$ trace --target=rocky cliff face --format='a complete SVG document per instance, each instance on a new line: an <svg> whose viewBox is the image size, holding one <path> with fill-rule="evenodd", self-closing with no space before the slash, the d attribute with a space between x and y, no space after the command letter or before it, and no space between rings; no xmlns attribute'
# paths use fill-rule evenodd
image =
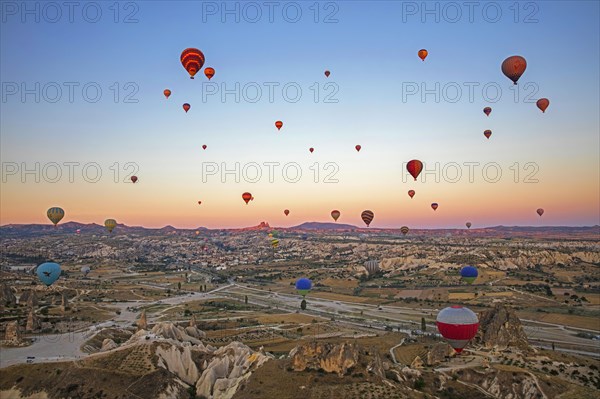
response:
<svg viewBox="0 0 600 399"><path fill-rule="evenodd" d="M478 333L474 340L475 344L483 345L485 348L502 350L511 347L527 350L530 348L527 338L520 321L512 308L502 304L497 304L494 308L484 311L479 314L479 319L480 325Z"/></svg>
<svg viewBox="0 0 600 399"><path fill-rule="evenodd" d="M6 284L4 283L0 283L0 306L7 306L12 305L16 303L16 298L13 292L10 287Z"/></svg>

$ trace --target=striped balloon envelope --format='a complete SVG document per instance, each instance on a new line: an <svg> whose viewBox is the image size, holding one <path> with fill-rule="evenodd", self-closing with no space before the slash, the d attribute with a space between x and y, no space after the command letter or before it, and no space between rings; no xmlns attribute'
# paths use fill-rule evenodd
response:
<svg viewBox="0 0 600 399"><path fill-rule="evenodd" d="M362 212L361 217L362 219L368 228L374 217L374 213L373 212L369 210L366 210Z"/></svg>
<svg viewBox="0 0 600 399"><path fill-rule="evenodd" d="M368 260L370 261L366 261L364 264L365 269L367 270L370 276L378 272L379 270L379 262L376 260Z"/></svg>
<svg viewBox="0 0 600 399"><path fill-rule="evenodd" d="M477 315L469 309L461 306L455 305L441 310L438 314L436 320L436 324L439 332L448 342L457 353L462 352L469 342L477 334L479 323Z"/></svg>
<svg viewBox="0 0 600 399"><path fill-rule="evenodd" d="M63 209L59 207L53 207L47 210L47 216L51 221L54 225L56 228L56 226L60 220L64 217L65 213Z"/></svg>

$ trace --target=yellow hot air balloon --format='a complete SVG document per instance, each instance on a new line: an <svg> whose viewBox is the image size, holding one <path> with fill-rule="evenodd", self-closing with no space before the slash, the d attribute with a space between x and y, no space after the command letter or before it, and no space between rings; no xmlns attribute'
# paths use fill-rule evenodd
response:
<svg viewBox="0 0 600 399"><path fill-rule="evenodd" d="M279 244L279 240L275 238L271 241L271 243L273 247L273 248L277 248Z"/></svg>
<svg viewBox="0 0 600 399"><path fill-rule="evenodd" d="M55 228L58 222L64 217L65 213L63 209L59 207L51 207L53 208L49 208L47 212L47 216L51 221L54 224Z"/></svg>
<svg viewBox="0 0 600 399"><path fill-rule="evenodd" d="M106 219L104 223L105 226L109 233L112 233L113 229L117 226L117 222L113 219Z"/></svg>

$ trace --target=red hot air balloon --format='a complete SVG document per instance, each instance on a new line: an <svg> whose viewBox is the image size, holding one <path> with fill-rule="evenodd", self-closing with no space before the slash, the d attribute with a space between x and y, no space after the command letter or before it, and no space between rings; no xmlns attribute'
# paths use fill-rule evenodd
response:
<svg viewBox="0 0 600 399"><path fill-rule="evenodd" d="M131 176L131 178L130 178L133 183L136 183L138 179L137 176Z"/></svg>
<svg viewBox="0 0 600 399"><path fill-rule="evenodd" d="M536 103L537 107L544 113L545 113L545 111L549 105L549 100L545 98L541 98L543 99L539 99Z"/></svg>
<svg viewBox="0 0 600 399"><path fill-rule="evenodd" d="M207 146L208 145L202 145L203 150L206 150Z"/></svg>
<svg viewBox="0 0 600 399"><path fill-rule="evenodd" d="M214 68L210 67L208 67L204 69L204 73L206 77L210 80L215 74L215 72Z"/></svg>
<svg viewBox="0 0 600 399"><path fill-rule="evenodd" d="M487 117L488 116L491 114L492 110L492 108L490 107L486 107L483 110L483 111Z"/></svg>
<svg viewBox="0 0 600 399"><path fill-rule="evenodd" d="M541 217L543 215L544 211L544 209L540 208L536 210L537 214Z"/></svg>
<svg viewBox="0 0 600 399"><path fill-rule="evenodd" d="M253 200L253 197L251 193L247 192L246 192L242 194L242 197L246 204L248 204L250 200Z"/></svg>
<svg viewBox="0 0 600 399"><path fill-rule="evenodd" d="M408 192L408 196L409 195L411 199L413 198L415 194L415 190L409 190Z"/></svg>
<svg viewBox="0 0 600 399"><path fill-rule="evenodd" d="M374 217L374 213L373 212L369 210L366 210L361 213L361 217L367 226L368 228Z"/></svg>
<svg viewBox="0 0 600 399"><path fill-rule="evenodd" d="M325 70L324 74L325 74L326 77L329 77L330 75L330 71L329 70Z"/></svg>
<svg viewBox="0 0 600 399"><path fill-rule="evenodd" d="M418 176L421 172L423 168L423 165L421 161L417 160L412 160L408 162L406 167L408 172L412 175L415 181L416 181Z"/></svg>
<svg viewBox="0 0 600 399"><path fill-rule="evenodd" d="M164 96L168 99L171 94L171 90L167 89L166 88L163 92Z"/></svg>
<svg viewBox="0 0 600 399"><path fill-rule="evenodd" d="M483 133L486 138L489 139L492 134L492 131L490 130L485 130L484 133Z"/></svg>
<svg viewBox="0 0 600 399"><path fill-rule="evenodd" d="M195 74L201 69L204 64L205 60L204 54L198 49L194 48L186 48L181 54L180 59L183 66L189 74L191 79L194 79Z"/></svg>
<svg viewBox="0 0 600 399"><path fill-rule="evenodd" d="M438 206L438 205L437 203L433 203L432 202L431 207L434 211L437 210Z"/></svg>
<svg viewBox="0 0 600 399"><path fill-rule="evenodd" d="M362 148L361 145L356 145L355 148L358 153L361 149Z"/></svg>
<svg viewBox="0 0 600 399"><path fill-rule="evenodd" d="M471 339L476 336L479 325L479 321L477 315L468 308L460 306L452 306L443 309L437 314L436 323L439 332L444 337L457 353L461 353Z"/></svg>
<svg viewBox="0 0 600 399"><path fill-rule="evenodd" d="M284 213L287 217L288 216L290 212L287 208L285 211L284 209Z"/></svg>
<svg viewBox="0 0 600 399"><path fill-rule="evenodd" d="M309 147L309 151L312 153L314 150L315 149L311 147L310 149Z"/></svg>
<svg viewBox="0 0 600 399"><path fill-rule="evenodd" d="M332 218L337 222L337 221L341 214L340 211L336 210L333 210L331 213Z"/></svg>
<svg viewBox="0 0 600 399"><path fill-rule="evenodd" d="M505 59L502 64L501 69L504 75L508 77L515 85L526 69L527 65L525 58L518 56L512 56Z"/></svg>
<svg viewBox="0 0 600 399"><path fill-rule="evenodd" d="M276 121L275 124L276 127L279 131L282 128L283 124L283 122L281 121Z"/></svg>
<svg viewBox="0 0 600 399"><path fill-rule="evenodd" d="M422 58L422 61L425 61L425 59L428 55L428 51L426 49L422 49L418 51L418 55L421 60Z"/></svg>
<svg viewBox="0 0 600 399"><path fill-rule="evenodd" d="M186 103L184 103L183 106L183 108L185 111L187 113L191 107L190 104Z"/></svg>

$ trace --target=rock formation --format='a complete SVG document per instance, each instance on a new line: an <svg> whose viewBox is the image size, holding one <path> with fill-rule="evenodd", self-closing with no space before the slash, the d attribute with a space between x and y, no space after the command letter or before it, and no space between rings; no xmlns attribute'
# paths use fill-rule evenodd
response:
<svg viewBox="0 0 600 399"><path fill-rule="evenodd" d="M32 332L38 330L41 326L41 324L38 319L34 312L34 308L30 308L27 320L25 331L30 332Z"/></svg>
<svg viewBox="0 0 600 399"><path fill-rule="evenodd" d="M434 344L431 348L427 353L426 360L426 364L429 366L434 366L444 361L447 356L455 356L456 354L450 345L444 342Z"/></svg>
<svg viewBox="0 0 600 399"><path fill-rule="evenodd" d="M118 346L112 339L108 338L107 338L103 340L102 346L100 350L100 352L104 352L109 351L118 347Z"/></svg>
<svg viewBox="0 0 600 399"><path fill-rule="evenodd" d="M18 321L11 321L6 325L5 340L7 342L12 345L17 345L22 343L22 340L21 333L19 328Z"/></svg>
<svg viewBox="0 0 600 399"><path fill-rule="evenodd" d="M147 330L148 326L147 323L145 310L142 310L139 320L137 322L137 326L139 330Z"/></svg>
<svg viewBox="0 0 600 399"><path fill-rule="evenodd" d="M421 356L416 356L414 360L412 362L410 366L410 368L415 369L423 368L424 364L424 363L420 357Z"/></svg>
<svg viewBox="0 0 600 399"><path fill-rule="evenodd" d="M0 283L0 306L7 306L16 304L16 298L12 290L8 285L4 283Z"/></svg>
<svg viewBox="0 0 600 399"><path fill-rule="evenodd" d="M494 308L484 311L479 314L479 319L480 325L478 333L474 340L475 344L483 345L486 348L491 349L502 350L509 347L513 347L529 351L530 347L527 338L520 321L513 309L503 304L496 304Z"/></svg>
<svg viewBox="0 0 600 399"><path fill-rule="evenodd" d="M28 290L23 292L19 298L19 304L25 304L29 307L37 307L39 304L39 300L35 291L33 290Z"/></svg>
<svg viewBox="0 0 600 399"><path fill-rule="evenodd" d="M185 328L177 326L171 323L165 322L159 322L152 328L151 332L156 335L168 339L175 340L181 342L188 342L197 345L202 344L200 339L205 337L206 334L202 331L194 327L189 326Z"/></svg>
<svg viewBox="0 0 600 399"><path fill-rule="evenodd" d="M61 308L62 312L64 312L69 309L68 298L64 292L61 295Z"/></svg>

